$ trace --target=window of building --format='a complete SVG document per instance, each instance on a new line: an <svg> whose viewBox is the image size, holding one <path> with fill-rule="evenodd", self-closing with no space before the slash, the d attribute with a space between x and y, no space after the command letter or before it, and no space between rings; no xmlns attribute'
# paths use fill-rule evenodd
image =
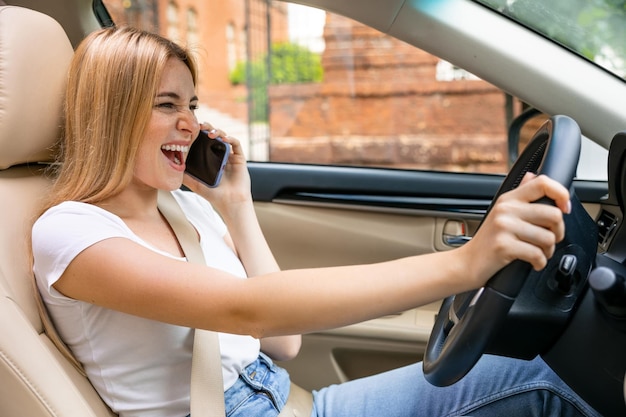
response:
<svg viewBox="0 0 626 417"><path fill-rule="evenodd" d="M467 71L448 62L443 60L439 60L437 64L436 71L436 79L439 81L446 81L469 80L478 80L479 78Z"/></svg>
<svg viewBox="0 0 626 417"><path fill-rule="evenodd" d="M228 23L226 27L226 40L227 64L230 71L234 69L236 65L238 60L237 51L237 45L236 38L235 27L233 23Z"/></svg>
<svg viewBox="0 0 626 417"><path fill-rule="evenodd" d="M188 45L195 46L199 44L198 26L197 22L198 20L197 13L194 8L189 8L187 11L187 41Z"/></svg>
<svg viewBox="0 0 626 417"><path fill-rule="evenodd" d="M168 3L166 15L167 19L167 31L166 36L170 39L176 41L180 40L179 21L178 15L179 11L178 7L175 2L171 1Z"/></svg>

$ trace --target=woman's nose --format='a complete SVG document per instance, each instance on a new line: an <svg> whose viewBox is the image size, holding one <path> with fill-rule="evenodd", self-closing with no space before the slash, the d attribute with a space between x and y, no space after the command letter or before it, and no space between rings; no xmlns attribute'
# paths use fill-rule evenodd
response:
<svg viewBox="0 0 626 417"><path fill-rule="evenodd" d="M200 126L196 116L194 110L190 109L186 109L181 111L178 123L180 129L188 130L197 132L200 128Z"/></svg>

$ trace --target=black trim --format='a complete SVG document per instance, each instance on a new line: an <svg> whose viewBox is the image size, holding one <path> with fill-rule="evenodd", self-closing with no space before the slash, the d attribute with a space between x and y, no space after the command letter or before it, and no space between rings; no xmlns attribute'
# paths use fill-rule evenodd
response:
<svg viewBox="0 0 626 417"><path fill-rule="evenodd" d="M301 192L286 194L281 194L274 201L301 203L324 204L361 207L370 207L374 208L379 207L414 210L439 211L451 213L458 213L484 215L491 201L490 199L482 200L472 200L444 198L437 198L402 196L361 195L330 193Z"/></svg>
<svg viewBox="0 0 626 417"><path fill-rule="evenodd" d="M354 167L249 162L248 166L252 177L252 188L254 199L258 201L270 201L282 195L303 192L356 195L424 197L441 197L486 199L490 200L497 190L504 177L498 175L457 173ZM471 184L470 190L467 184Z"/></svg>
<svg viewBox="0 0 626 417"><path fill-rule="evenodd" d="M255 201L271 202L278 200L304 203L335 204L351 206L382 207L471 213L478 214L484 212L501 184L504 176L500 175L387 169L355 167L249 162L248 166L252 177L252 191ZM580 200L587 203L601 203L608 192L607 183L594 181L574 181L574 188Z"/></svg>

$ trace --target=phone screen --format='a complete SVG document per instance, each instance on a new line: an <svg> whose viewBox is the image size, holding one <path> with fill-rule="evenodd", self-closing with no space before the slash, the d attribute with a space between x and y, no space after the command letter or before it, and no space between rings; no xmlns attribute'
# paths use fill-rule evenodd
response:
<svg viewBox="0 0 626 417"><path fill-rule="evenodd" d="M200 181L211 187L218 187L222 174L230 153L230 146L223 142L221 138L213 139L209 138L206 131L201 130L198 136L192 145L186 160L186 172Z"/></svg>

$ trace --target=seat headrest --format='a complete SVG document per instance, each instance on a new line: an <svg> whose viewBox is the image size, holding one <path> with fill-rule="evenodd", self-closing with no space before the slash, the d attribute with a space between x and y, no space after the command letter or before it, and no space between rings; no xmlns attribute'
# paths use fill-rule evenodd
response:
<svg viewBox="0 0 626 417"><path fill-rule="evenodd" d="M36 11L16 6L0 6L0 170L23 163L50 161L52 156L51 149L61 134L63 98L69 64L73 53L72 45L62 27L52 18Z"/></svg>

